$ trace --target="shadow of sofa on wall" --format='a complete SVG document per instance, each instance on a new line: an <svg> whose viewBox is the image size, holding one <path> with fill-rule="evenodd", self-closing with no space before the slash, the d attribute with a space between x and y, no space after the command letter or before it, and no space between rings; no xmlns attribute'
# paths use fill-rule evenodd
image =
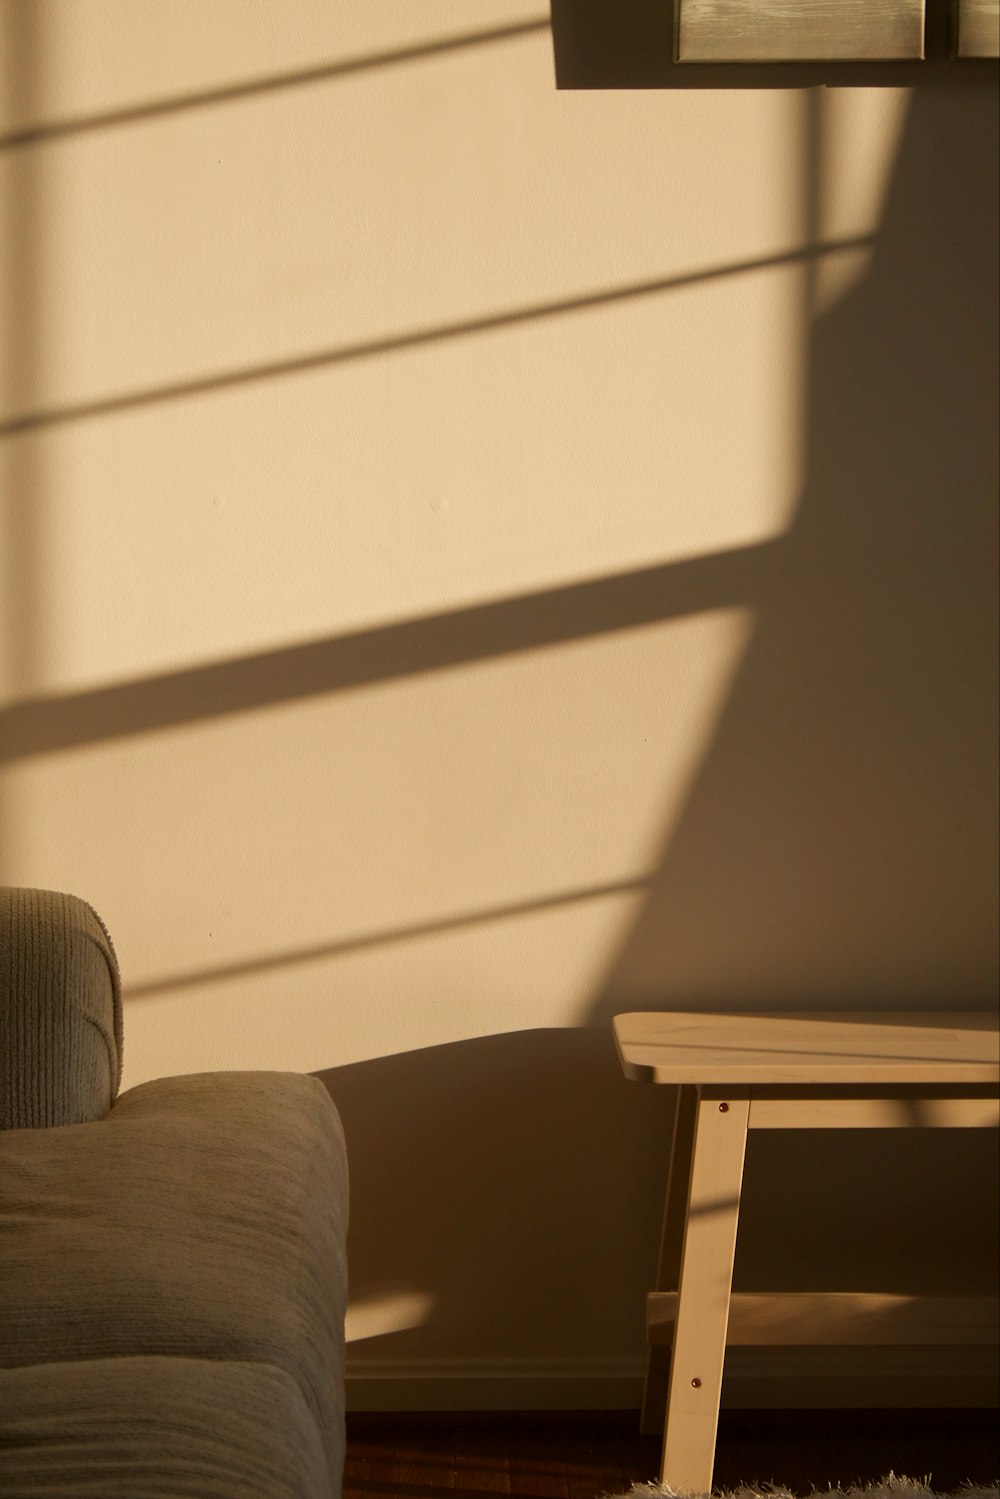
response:
<svg viewBox="0 0 1000 1499"><path fill-rule="evenodd" d="M675 1092L628 1082L621 1073L610 1032L601 1028L524 1030L427 1048L320 1071L343 1120L351 1163L352 1217L349 1238L352 1306L348 1313L347 1400L353 1409L632 1408L639 1406L645 1358L645 1296L654 1280ZM997 1214L989 1186L997 1172L997 1142L990 1131L965 1130L949 1143L949 1171L928 1170L929 1139L923 1130L801 1137L785 1130L750 1137L736 1279L738 1289L929 1291L943 1279L960 1289L991 1288L998 1242ZM979 1182L981 1211L972 1233L961 1228L962 1203ZM881 1183L875 1206L869 1202L873 1177Z"/></svg>

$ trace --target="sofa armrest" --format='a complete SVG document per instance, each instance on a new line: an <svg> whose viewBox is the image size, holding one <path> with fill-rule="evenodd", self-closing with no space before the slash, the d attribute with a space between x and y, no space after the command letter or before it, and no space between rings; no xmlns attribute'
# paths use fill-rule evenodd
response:
<svg viewBox="0 0 1000 1499"><path fill-rule="evenodd" d="M11 1314L0 1322L0 1400L28 1424L15 1429L34 1442L51 1413L39 1391L58 1388L52 1365L77 1364L83 1383L58 1375L77 1425L63 1432L64 1454L75 1450L87 1475L99 1470L104 1434L85 1423L94 1370L131 1361L140 1387L134 1400L118 1381L113 1436L132 1464L132 1493L262 1494L331 1499L339 1493L344 1454L344 1320L347 1292L348 1165L341 1121L327 1090L315 1077L273 1072L234 1072L159 1079L125 1091L105 1119L82 1127L0 1132L0 1285ZM233 1379L204 1388L208 1422L190 1421L189 1448L207 1458L250 1415L275 1408L289 1434L307 1425L314 1435L302 1445L301 1468L262 1488L239 1483L240 1465L230 1487L159 1487L161 1478L175 1474L177 1427L191 1416L177 1401L175 1364L235 1368ZM22 1455L0 1442L0 1493L8 1493ZM319 1486L302 1475L318 1470L326 1476Z"/></svg>
<svg viewBox="0 0 1000 1499"><path fill-rule="evenodd" d="M105 1117L121 1085L122 1015L118 968L113 946L100 918L81 898L56 892L2 886L0 890L0 1129L36 1128L93 1121Z"/></svg>

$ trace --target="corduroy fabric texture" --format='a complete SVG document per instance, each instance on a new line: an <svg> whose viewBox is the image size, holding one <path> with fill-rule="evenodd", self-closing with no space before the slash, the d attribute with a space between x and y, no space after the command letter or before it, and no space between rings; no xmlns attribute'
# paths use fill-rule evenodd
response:
<svg viewBox="0 0 1000 1499"><path fill-rule="evenodd" d="M344 1451L343 1326L346 1297L347 1166L339 1117L324 1087L314 1078L282 1073L222 1073L158 1080L125 1092L104 1120L80 1127L0 1132L0 1280L6 1305L0 1332L0 1491L11 1499L102 1494L290 1495L323 1499L339 1494ZM282 1482L252 1488L234 1457L231 1487L221 1487L225 1444L256 1421L261 1439L246 1446L247 1463L266 1463L267 1431L284 1420L288 1436L272 1450ZM70 1392L65 1426L56 1420L57 1399L40 1398L41 1365L86 1364L77 1387L67 1372L59 1385ZM186 1419L197 1394L176 1403L181 1371L165 1368L175 1360L201 1368L190 1388L212 1390L201 1424ZM101 1366L108 1374L107 1413L95 1426L81 1414L96 1400ZM87 1471L112 1471L118 1454L130 1479L87 1489ZM165 1488L161 1474L184 1470L178 1444L191 1439L186 1487ZM295 1437L306 1418L316 1439ZM47 1471L61 1476L41 1488ZM33 1443L39 1463L26 1462Z"/></svg>
<svg viewBox="0 0 1000 1499"><path fill-rule="evenodd" d="M266 1365L170 1358L138 1357L35 1366L27 1369L0 1370L0 1407L4 1432L0 1450L0 1491L9 1499L235 1499L325 1499L334 1492L317 1428L294 1381L281 1370Z"/></svg>
<svg viewBox="0 0 1000 1499"><path fill-rule="evenodd" d="M109 1110L120 1085L122 1061L122 1014L118 966L111 940L101 920L86 902L70 894L0 886L0 1130L75 1124L102 1118Z"/></svg>

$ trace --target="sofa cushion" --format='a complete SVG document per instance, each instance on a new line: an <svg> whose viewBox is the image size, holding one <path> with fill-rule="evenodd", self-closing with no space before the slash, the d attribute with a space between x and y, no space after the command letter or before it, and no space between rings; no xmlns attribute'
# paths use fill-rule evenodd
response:
<svg viewBox="0 0 1000 1499"><path fill-rule="evenodd" d="M332 1492L323 1445L296 1382L281 1370L265 1364L228 1363L176 1358L138 1357L43 1365L0 1371L0 1492L8 1499L208 1499L328 1499Z"/></svg>
<svg viewBox="0 0 1000 1499"><path fill-rule="evenodd" d="M105 1120L75 1127L0 1132L0 1284L4 1285L5 1315L0 1321L0 1366L12 1368L63 1362L141 1358L230 1361L268 1366L292 1379L319 1431L330 1473L338 1473L343 1453L343 1324L346 1296L347 1169L340 1121L323 1085L311 1077L280 1073L221 1073L158 1080L125 1092Z"/></svg>
<svg viewBox="0 0 1000 1499"><path fill-rule="evenodd" d="M100 1118L107 1113L120 1085L122 1058L122 1015L118 968L111 940L97 914L80 898L55 892L0 886L0 1129L65 1125Z"/></svg>

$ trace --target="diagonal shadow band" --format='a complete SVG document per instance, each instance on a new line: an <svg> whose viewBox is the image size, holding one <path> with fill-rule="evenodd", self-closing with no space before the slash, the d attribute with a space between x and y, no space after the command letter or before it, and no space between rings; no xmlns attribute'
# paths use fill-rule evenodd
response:
<svg viewBox="0 0 1000 1499"><path fill-rule="evenodd" d="M239 713L327 693L337 692L639 627L718 608L756 605L784 557L783 537L753 545L334 637L60 697L22 700L0 712L0 763Z"/></svg>
<svg viewBox="0 0 1000 1499"><path fill-rule="evenodd" d="M505 905L474 910L400 927L365 932L335 941L198 970L182 972L128 987L123 997L127 1000L150 998L237 978L287 969L309 963L464 930L478 926L564 909L571 906L641 892L649 886L651 875L641 875L633 878L580 888Z"/></svg>
<svg viewBox="0 0 1000 1499"><path fill-rule="evenodd" d="M431 40L385 51L322 63L309 67L140 103L17 129L0 137L0 152L36 145L60 139L133 124L305 86L321 84L352 75L524 37L551 30L549 18L530 18L505 26Z"/></svg>
<svg viewBox="0 0 1000 1499"><path fill-rule="evenodd" d="M475 319L458 321L247 367L60 406L26 412L0 421L0 439L61 425L99 418L189 398L198 397L426 346L469 335L492 333L527 323L577 313L725 279L729 277L815 261L829 255L856 251L872 246L875 237L867 235L801 246L789 251L589 293L559 301L531 304Z"/></svg>

